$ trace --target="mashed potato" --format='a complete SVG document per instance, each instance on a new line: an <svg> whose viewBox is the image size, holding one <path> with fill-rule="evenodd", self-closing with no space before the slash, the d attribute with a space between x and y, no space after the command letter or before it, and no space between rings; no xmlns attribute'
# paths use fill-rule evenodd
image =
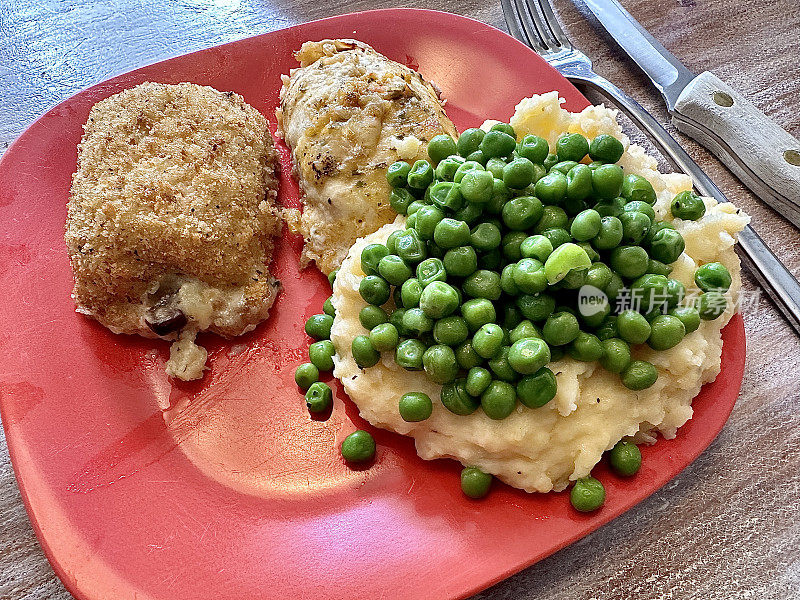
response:
<svg viewBox="0 0 800 600"><path fill-rule="evenodd" d="M404 226L404 217L355 242L341 267L334 285L333 304L337 312L331 336L337 350L334 372L362 414L371 424L414 437L418 454L425 459L452 457L467 465L477 466L511 485L532 492L563 490L569 482L588 475L603 455L621 439L629 436L640 442L654 442L657 431L670 439L692 415L691 403L703 384L714 380L720 369L721 330L735 311L730 305L723 317L705 322L673 349L656 353L644 345L633 348L634 357L652 362L660 373L653 387L637 392L623 387L618 376L607 372L595 362L579 362L566 358L548 365L557 376L558 393L546 406L532 410L520 404L507 419L491 421L480 409L467 417L453 414L438 401L441 387L431 382L423 372L409 372L396 365L390 352L375 367L363 370L356 365L350 349L353 338L365 333L357 315L365 304L359 294L361 250L369 243L385 242L391 232ZM521 101L511 122L520 136L531 133L547 138L552 146L563 131L578 132L590 138L606 132L621 139L626 148L620 163L628 173L638 173L650 180L659 197L655 208L661 219L672 220L668 205L675 193L691 189L690 177L680 174L659 174L656 161L624 136L616 120L616 111L599 106L573 114L562 109L556 91ZM698 291L692 278L697 265L714 261L722 262L732 274L731 293L736 297L741 285L739 260L734 251L735 236L750 220L731 204L718 204L712 199L706 199L707 214L698 222L676 220L672 222L685 239L687 248L675 264L671 277L680 280L690 293ZM424 422L405 423L398 413L398 399L407 391L425 391L434 401L433 415Z"/></svg>

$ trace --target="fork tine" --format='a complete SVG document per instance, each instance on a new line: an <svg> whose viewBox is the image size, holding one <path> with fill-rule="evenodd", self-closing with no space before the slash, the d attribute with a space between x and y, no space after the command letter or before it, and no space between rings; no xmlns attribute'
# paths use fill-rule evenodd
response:
<svg viewBox="0 0 800 600"><path fill-rule="evenodd" d="M528 11L534 23L536 28L540 33L540 37L549 51L553 52L559 50L561 45L559 41L553 33L547 23L546 18L542 11L541 3L536 0L520 0L528 5Z"/></svg>
<svg viewBox="0 0 800 600"><path fill-rule="evenodd" d="M527 0L514 0L515 11L520 21L528 39L531 41L531 45L537 52L541 54L549 52L551 44L545 36L545 31L540 28L537 24L530 5Z"/></svg>
<svg viewBox="0 0 800 600"><path fill-rule="evenodd" d="M567 49L572 49L572 46L567 36L560 25L551 5L551 0L535 0L538 4L549 28L555 40L563 47Z"/></svg>
<svg viewBox="0 0 800 600"><path fill-rule="evenodd" d="M517 39L530 46L535 44L527 34L521 22L520 16L514 0L501 0L501 3L506 23L512 36Z"/></svg>

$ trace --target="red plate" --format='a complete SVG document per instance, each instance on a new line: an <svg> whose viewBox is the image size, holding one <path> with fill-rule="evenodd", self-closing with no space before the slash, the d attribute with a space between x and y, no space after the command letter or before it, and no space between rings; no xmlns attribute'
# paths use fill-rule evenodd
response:
<svg viewBox="0 0 800 600"><path fill-rule="evenodd" d="M304 40L354 36L439 83L448 99L448 113L459 128L477 125L485 118L508 118L519 98L557 88L572 111L588 105L578 91L530 50L498 30L466 18L432 11L394 9L335 17L220 46L139 69L93 87L60 104L34 123L9 149L0 164L0 221L5 229L0 247L0 283L7 299L0 321L2 419L22 496L46 554L69 590L80 599L113 599L370 598L453 598L471 594L550 554L602 525L648 496L690 463L718 435L740 390L745 352L744 329L738 316L725 328L722 374L695 399L695 416L675 438L644 449L644 467L632 481L616 478L601 465L597 470L609 493L606 507L588 517L571 510L566 494L530 495L498 484L486 501L472 502L461 494L455 461L420 461L410 439L376 430L377 462L366 470L352 471L342 463L336 446L345 435L365 424L337 385L334 411L327 420L312 420L293 381L293 367L305 357L304 318L318 311L330 288L319 272L297 272L299 241L287 235L273 267L285 285L268 322L240 340L205 339L212 369L200 383L170 383L164 373L167 343L116 335L76 313L70 297L71 277L63 237L66 201L82 126L94 102L144 81L195 82L238 92L269 119L273 130L281 74L296 66L291 54ZM284 175L281 194L284 204L298 205L296 186ZM283 147L284 174L291 172Z"/></svg>

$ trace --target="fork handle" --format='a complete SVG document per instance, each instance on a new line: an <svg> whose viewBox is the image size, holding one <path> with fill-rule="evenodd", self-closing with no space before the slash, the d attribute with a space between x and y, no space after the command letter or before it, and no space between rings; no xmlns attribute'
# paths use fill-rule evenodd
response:
<svg viewBox="0 0 800 600"><path fill-rule="evenodd" d="M601 77L568 77L572 82L588 85L608 98L632 120L654 143L660 147L672 166L692 177L695 186L701 195L714 198L719 202L728 202L727 198L699 166L655 118L633 99L615 85ZM772 252L752 227L748 225L739 235L739 245L742 251L741 255L745 264L796 332L800 335L800 284Z"/></svg>
<svg viewBox="0 0 800 600"><path fill-rule="evenodd" d="M800 142L770 119L743 96L710 72L704 72L691 81L681 92L676 102L672 120L677 129L695 139L710 150L760 198L796 226L800 226Z"/></svg>

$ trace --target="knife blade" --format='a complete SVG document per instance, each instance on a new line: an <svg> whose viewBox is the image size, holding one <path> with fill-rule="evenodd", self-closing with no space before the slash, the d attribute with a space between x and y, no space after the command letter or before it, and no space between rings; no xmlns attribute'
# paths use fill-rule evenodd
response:
<svg viewBox="0 0 800 600"><path fill-rule="evenodd" d="M662 95L675 127L708 148L760 198L794 224L800 228L800 142L761 112L741 94L708 71L696 75L686 67L631 16L617 0L584 0L585 4L615 41L648 76Z"/></svg>

